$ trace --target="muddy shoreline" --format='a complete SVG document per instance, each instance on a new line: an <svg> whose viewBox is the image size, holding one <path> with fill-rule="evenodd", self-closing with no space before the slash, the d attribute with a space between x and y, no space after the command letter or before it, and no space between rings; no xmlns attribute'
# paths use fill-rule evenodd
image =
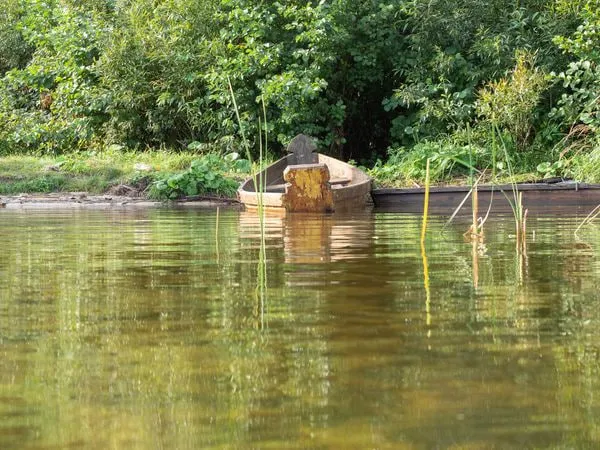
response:
<svg viewBox="0 0 600 450"><path fill-rule="evenodd" d="M82 192L70 192L66 193L34 194L0 195L0 209L108 209L131 208L153 208L176 207L195 208L238 207L237 202L229 199L203 198L191 198L168 202L153 200L142 197L127 196L106 194L102 195L93 195Z"/></svg>

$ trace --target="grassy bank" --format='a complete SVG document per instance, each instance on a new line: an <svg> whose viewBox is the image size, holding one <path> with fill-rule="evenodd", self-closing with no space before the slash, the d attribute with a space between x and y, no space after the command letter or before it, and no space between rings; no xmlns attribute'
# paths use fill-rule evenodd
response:
<svg viewBox="0 0 600 450"><path fill-rule="evenodd" d="M152 151L140 152L124 152L120 150L109 150L101 152L85 152L53 157L48 156L14 155L0 158L0 195L13 195L21 193L82 192L94 194L111 192L123 195L139 195L152 198L172 198L182 195L193 195L203 193L232 194L232 190L250 169L249 164L242 163L239 159L231 157L224 158L213 154L199 154L192 152Z"/></svg>
<svg viewBox="0 0 600 450"><path fill-rule="evenodd" d="M75 153L58 156L15 155L0 157L0 195L12 195L24 193L81 192L93 194L109 193L158 199L172 199L185 196L206 194L233 197L240 182L254 171L252 164L234 153L226 154L151 150L136 152L113 148L105 151ZM378 187L414 187L424 185L426 162L430 160L432 185L469 184L473 176L479 177L483 169L477 169L473 166L486 168L480 183L501 184L515 182L527 182L553 177L571 178L581 182L600 183L600 146L594 141L570 153L562 155L558 164L524 162L524 157L514 159L508 164L505 156L496 161L495 171L482 148L448 146L442 143L429 143L420 147L428 151L393 155L385 162L378 161L372 167L365 169Z"/></svg>
<svg viewBox="0 0 600 450"><path fill-rule="evenodd" d="M528 182L552 178L565 178L590 183L600 183L600 139L594 136L577 136L575 140L566 136L558 146L550 147L539 145L526 151L519 151L509 139L493 139L486 135L461 136L457 133L452 136L420 143L409 149L401 148L388 150L388 157L385 161L377 160L368 172L379 185L388 187L404 187L424 184L427 164L430 164L430 182L435 185L458 184L469 184L473 177L481 178L481 184L501 184L515 182Z"/></svg>

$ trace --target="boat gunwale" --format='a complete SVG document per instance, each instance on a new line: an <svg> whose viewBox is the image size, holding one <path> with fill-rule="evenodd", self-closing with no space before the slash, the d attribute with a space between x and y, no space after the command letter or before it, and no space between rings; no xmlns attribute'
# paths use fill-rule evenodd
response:
<svg viewBox="0 0 600 450"><path fill-rule="evenodd" d="M352 172L352 176L349 183L345 185L332 187L332 192L334 204L334 208L347 208L347 205L358 200L367 195L369 195L372 189L372 178L358 168L347 163L326 155L316 153L319 162L322 162L328 165L330 171L334 174L334 165L338 168L342 168ZM254 177L248 177L240 186L237 192L239 201L247 207L254 208L258 207L258 199L259 193L255 190L248 190L250 186L254 187ZM284 193L280 192L271 192L267 191L261 193L263 206L274 209L279 208L284 209L283 200ZM279 171L282 165L292 159L294 155L290 154L283 157L271 164L256 175L257 179L263 172L268 180L269 171ZM287 167L295 164L288 164L283 167Z"/></svg>
<svg viewBox="0 0 600 450"><path fill-rule="evenodd" d="M560 183L529 183L493 185L477 185L478 192L488 192L511 191L515 189L519 191L556 191L600 190L600 184L594 184L574 182L562 182ZM408 187L404 188L377 188L372 190L373 196L382 195L423 194L425 191L425 187ZM472 188L472 186L466 185L458 185L454 186L433 186L429 188L429 193L468 193Z"/></svg>

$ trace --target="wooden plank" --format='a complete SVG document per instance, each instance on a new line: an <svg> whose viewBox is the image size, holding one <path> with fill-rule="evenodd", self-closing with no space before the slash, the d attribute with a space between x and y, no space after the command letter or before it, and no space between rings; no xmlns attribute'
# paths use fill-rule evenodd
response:
<svg viewBox="0 0 600 450"><path fill-rule="evenodd" d="M266 191L269 192L279 192L283 193L285 190L286 183L282 183L280 184L274 184L266 186Z"/></svg>
<svg viewBox="0 0 600 450"><path fill-rule="evenodd" d="M346 178L333 178L329 180L330 185L343 185L348 184L352 181L350 179Z"/></svg>
<svg viewBox="0 0 600 450"><path fill-rule="evenodd" d="M266 186L266 191L270 192L278 191L286 188L286 183L281 183L277 184L271 184ZM344 185L348 184L352 181L351 180L346 178L336 178L329 181L330 185Z"/></svg>

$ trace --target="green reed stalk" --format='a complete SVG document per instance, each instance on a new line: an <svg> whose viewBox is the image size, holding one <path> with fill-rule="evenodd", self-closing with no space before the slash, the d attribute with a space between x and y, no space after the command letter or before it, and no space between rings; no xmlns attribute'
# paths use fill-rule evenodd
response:
<svg viewBox="0 0 600 450"><path fill-rule="evenodd" d="M471 143L471 129L469 124L467 122L467 143L469 150L469 184L473 186L474 178L474 172L473 149Z"/></svg>
<svg viewBox="0 0 600 450"><path fill-rule="evenodd" d="M478 190L476 185L473 189L472 200L472 236L479 236L478 215Z"/></svg>
<svg viewBox="0 0 600 450"><path fill-rule="evenodd" d="M263 192L266 192L266 176L262 176L260 181L260 187L258 188L260 232L261 240L257 280L257 296L260 302L260 307L261 329L264 329L265 323L266 288L267 286L267 268L266 245L265 219L264 214ZM261 174L265 168L264 159L268 144L268 125L264 97L261 96L264 130L264 147L262 141L263 137L262 126L260 127L259 142L259 169ZM259 119L259 126L261 125Z"/></svg>
<svg viewBox="0 0 600 450"><path fill-rule="evenodd" d="M522 192L519 192L517 184L514 178L514 174L506 146L498 130L497 130L504 154L511 182L511 186L513 197L512 202L507 195L503 192L513 212L516 230L517 250L519 252L526 252L526 219L528 210L523 208L522 196Z"/></svg>
<svg viewBox="0 0 600 450"><path fill-rule="evenodd" d="M266 290L267 282L266 234L265 229L265 217L264 200L263 195L266 190L266 176L262 175L265 163L264 154L266 151L268 139L268 126L266 115L266 108L263 97L261 97L264 122L264 149L263 146L263 133L262 135L263 124L259 115L259 149L258 172L262 176L258 177L255 170L252 177L258 201L258 212L260 235L260 242L259 257L257 275L257 285L255 291L257 300L260 304L260 317L261 329L264 329L265 323ZM239 113L239 109L237 103L231 82L228 76L228 84L244 148L245 148L247 159L252 163L253 160L250 147L246 137L244 126Z"/></svg>
<svg viewBox="0 0 600 450"><path fill-rule="evenodd" d="M250 146L246 138L245 129L239 113L239 109L237 103L231 82L228 76L227 79L236 117L238 122L243 145L246 151L246 158L252 163L253 161ZM259 181L255 171L252 176L255 190L258 197L258 207L259 215L262 225L263 209L263 193L266 188L266 177L261 176ZM259 159L258 163L259 173L263 171L264 165L262 135L261 133L259 148ZM266 113L264 112L265 122L265 140L267 138ZM264 98L263 100L263 111L265 112ZM259 116L259 128L261 125L261 121ZM264 231L261 224L261 233Z"/></svg>
<svg viewBox="0 0 600 450"><path fill-rule="evenodd" d="M586 225L590 223L597 218L600 214L600 205L598 205L589 213L579 225L575 231L573 235L577 236L581 228Z"/></svg>
<svg viewBox="0 0 600 450"><path fill-rule="evenodd" d="M424 247L428 217L429 201L430 179L430 159L427 159L426 168L425 191L424 203L423 210L423 214L421 232L421 239L420 237L421 246Z"/></svg>
<svg viewBox="0 0 600 450"><path fill-rule="evenodd" d="M491 130L492 136L492 179L495 179L496 174L497 162L497 149L496 136L494 127L492 127L492 132Z"/></svg>
<svg viewBox="0 0 600 450"><path fill-rule="evenodd" d="M429 281L429 274L425 243L427 223L428 221L429 197L430 185L430 160L427 158L426 168L425 191L423 210L423 214L421 230L420 244L423 267L424 285L426 296L425 308L426 314L426 322L427 326L431 326L431 301ZM428 337L432 336L430 328L428 331Z"/></svg>

